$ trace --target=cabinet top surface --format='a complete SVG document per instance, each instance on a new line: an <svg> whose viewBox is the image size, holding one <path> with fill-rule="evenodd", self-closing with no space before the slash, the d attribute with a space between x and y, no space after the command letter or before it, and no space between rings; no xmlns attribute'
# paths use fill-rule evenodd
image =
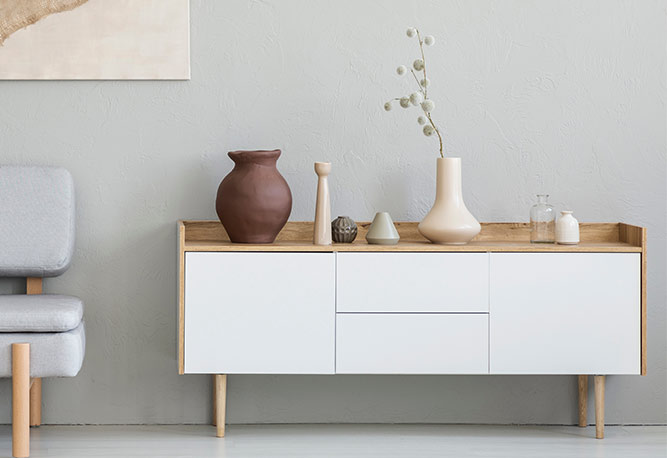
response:
<svg viewBox="0 0 667 458"><path fill-rule="evenodd" d="M530 228L528 223L482 223L482 232L466 245L439 245L428 242L418 233L416 222L403 222L395 223L402 240L396 245L389 246L368 244L364 239L370 223L366 222L358 223L358 235L354 243L336 243L326 246L320 246L312 244L313 222L288 222L273 244L247 244L230 242L224 229L218 221L179 221L179 246L182 251L217 252L643 252L645 248L646 229L621 223L580 223L580 243L576 245L540 244L529 243Z"/></svg>

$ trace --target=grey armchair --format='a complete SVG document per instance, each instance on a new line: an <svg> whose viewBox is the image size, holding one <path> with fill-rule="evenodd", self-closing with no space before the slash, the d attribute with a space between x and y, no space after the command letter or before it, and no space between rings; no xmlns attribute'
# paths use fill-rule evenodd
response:
<svg viewBox="0 0 667 458"><path fill-rule="evenodd" d="M26 295L0 295L0 377L12 377L12 439L13 457L29 457L29 427L41 425L41 379L47 377L71 377L77 375L82 365L85 351L85 338L82 301L72 296L42 294L42 278L60 275L69 267L74 247L75 229L75 206L73 181L68 171L63 168L2 166L0 170L0 277L26 277Z"/></svg>

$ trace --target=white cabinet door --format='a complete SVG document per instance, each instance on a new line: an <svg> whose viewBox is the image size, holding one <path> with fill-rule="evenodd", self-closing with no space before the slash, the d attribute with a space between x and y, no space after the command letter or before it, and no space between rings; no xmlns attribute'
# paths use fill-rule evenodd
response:
<svg viewBox="0 0 667 458"><path fill-rule="evenodd" d="M640 253L492 253L490 267L490 369L492 374L638 374L640 370Z"/></svg>
<svg viewBox="0 0 667 458"><path fill-rule="evenodd" d="M342 314L338 313L337 317L336 338L336 373L344 374L488 374L488 314Z"/></svg>
<svg viewBox="0 0 667 458"><path fill-rule="evenodd" d="M185 373L329 374L334 372L335 336L335 258L333 253L221 253L187 252L185 262Z"/></svg>
<svg viewBox="0 0 667 458"><path fill-rule="evenodd" d="M337 312L488 312L488 253L352 253L337 253Z"/></svg>

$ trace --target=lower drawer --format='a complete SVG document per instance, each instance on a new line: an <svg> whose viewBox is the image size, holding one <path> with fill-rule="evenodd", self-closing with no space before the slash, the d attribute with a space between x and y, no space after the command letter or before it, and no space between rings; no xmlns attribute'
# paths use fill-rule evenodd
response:
<svg viewBox="0 0 667 458"><path fill-rule="evenodd" d="M488 374L488 314L349 314L339 313L336 317L336 373L346 374Z"/></svg>

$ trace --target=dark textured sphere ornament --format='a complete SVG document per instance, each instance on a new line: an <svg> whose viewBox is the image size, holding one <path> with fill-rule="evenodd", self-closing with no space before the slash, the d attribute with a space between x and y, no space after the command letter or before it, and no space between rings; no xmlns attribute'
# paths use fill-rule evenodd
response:
<svg viewBox="0 0 667 458"><path fill-rule="evenodd" d="M353 220L346 216L339 216L331 223L332 231L332 241L338 243L351 243L355 240L358 231L356 223Z"/></svg>

